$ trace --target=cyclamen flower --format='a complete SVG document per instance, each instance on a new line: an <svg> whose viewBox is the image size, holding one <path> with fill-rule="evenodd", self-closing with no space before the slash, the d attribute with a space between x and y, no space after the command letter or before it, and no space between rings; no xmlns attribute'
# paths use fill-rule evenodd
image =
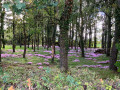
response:
<svg viewBox="0 0 120 90"><path fill-rule="evenodd" d="M72 62L81 62L77 59L76 59Z"/></svg>
<svg viewBox="0 0 120 90"><path fill-rule="evenodd" d="M49 65L49 62L43 62L44 64Z"/></svg>
<svg viewBox="0 0 120 90"><path fill-rule="evenodd" d="M98 67L101 68L106 69L110 67L108 66L104 66L102 67Z"/></svg>
<svg viewBox="0 0 120 90"><path fill-rule="evenodd" d="M42 65L42 63L37 63L37 65Z"/></svg>
<svg viewBox="0 0 120 90"><path fill-rule="evenodd" d="M43 69L43 66L40 66L37 68L42 69Z"/></svg>
<svg viewBox="0 0 120 90"><path fill-rule="evenodd" d="M102 67L102 65L84 65L81 67L94 67L94 68L98 67Z"/></svg>
<svg viewBox="0 0 120 90"><path fill-rule="evenodd" d="M105 61L96 62L99 63L109 63L109 60Z"/></svg>
<svg viewBox="0 0 120 90"><path fill-rule="evenodd" d="M32 62L28 62L28 64L32 64Z"/></svg>
<svg viewBox="0 0 120 90"><path fill-rule="evenodd" d="M45 59L45 61L48 61L48 59Z"/></svg>

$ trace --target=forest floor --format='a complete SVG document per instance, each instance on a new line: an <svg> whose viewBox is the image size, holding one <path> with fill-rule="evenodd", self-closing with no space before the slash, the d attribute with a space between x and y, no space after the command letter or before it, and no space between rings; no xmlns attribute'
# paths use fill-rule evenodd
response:
<svg viewBox="0 0 120 90"><path fill-rule="evenodd" d="M109 62L109 58L105 56L107 55L101 54L96 54L94 53L95 49L91 48L86 49L85 52L85 58L80 57L81 52L79 48L77 53L75 49L71 49L68 54L69 60L68 59L69 67L69 71L67 74L63 73L60 72L59 67L59 47L56 47L55 63L53 65L51 62L51 49L47 50L42 47L40 47L40 49L35 52L33 52L32 48L27 48L26 58L24 59L22 56L24 47L20 48L18 47L20 46L16 46L16 52L12 54L12 46L7 45L5 49L2 49L2 68L0 68L0 90L10 90L58 90L120 90L120 74L116 72L108 70Z"/></svg>

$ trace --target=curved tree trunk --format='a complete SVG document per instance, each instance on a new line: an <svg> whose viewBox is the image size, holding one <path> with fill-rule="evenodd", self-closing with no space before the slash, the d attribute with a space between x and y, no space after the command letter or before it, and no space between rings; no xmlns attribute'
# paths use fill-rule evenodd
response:
<svg viewBox="0 0 120 90"><path fill-rule="evenodd" d="M112 70L117 71L117 67L113 64L115 64L117 60L118 51L116 47L116 44L119 43L120 37L120 5L119 7L118 2L120 2L120 0L116 0L118 1L116 2L117 6L115 10L115 35L113 44L111 52L110 62L109 69Z"/></svg>

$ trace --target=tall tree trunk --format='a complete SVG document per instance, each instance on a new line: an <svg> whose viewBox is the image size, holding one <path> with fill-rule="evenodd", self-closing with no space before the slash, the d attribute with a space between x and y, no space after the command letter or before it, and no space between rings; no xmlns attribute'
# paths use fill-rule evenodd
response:
<svg viewBox="0 0 120 90"><path fill-rule="evenodd" d="M20 43L19 44L21 49L22 44L21 39L21 34L22 36L21 31L20 29L19 34L19 39Z"/></svg>
<svg viewBox="0 0 120 90"><path fill-rule="evenodd" d="M94 48L98 47L97 46L97 41L96 32L97 28L96 30L96 24L94 27Z"/></svg>
<svg viewBox="0 0 120 90"><path fill-rule="evenodd" d="M105 44L105 26L103 24L102 31L102 47L104 50Z"/></svg>
<svg viewBox="0 0 120 90"><path fill-rule="evenodd" d="M84 40L83 35L84 29L83 25L84 25L83 17L82 6L82 0L80 0L80 8L81 20L81 31L80 35L81 47L82 55L80 56L84 57Z"/></svg>
<svg viewBox="0 0 120 90"><path fill-rule="evenodd" d="M29 32L28 37L28 47L29 49L30 41L30 29L29 27L29 31L28 34Z"/></svg>
<svg viewBox="0 0 120 90"><path fill-rule="evenodd" d="M90 18L90 22L89 25L90 23L89 27L90 31L89 32L89 48L91 48L92 39L92 35L91 24L91 20Z"/></svg>
<svg viewBox="0 0 120 90"><path fill-rule="evenodd" d="M72 19L72 45L71 49L73 49L74 43L74 39L73 41L74 35L74 24Z"/></svg>
<svg viewBox="0 0 120 90"><path fill-rule="evenodd" d="M107 50L106 55L109 56L110 56L110 52L111 44L111 16L112 15L108 16L108 31L107 40L108 38L107 43Z"/></svg>
<svg viewBox="0 0 120 90"><path fill-rule="evenodd" d="M75 45L74 43L75 47L75 50L77 50L77 45L78 47L77 43L78 45L77 41L78 43L78 38L77 37L78 31L77 31L79 28L79 23L77 21L77 16L76 18L76 28L75 41Z"/></svg>
<svg viewBox="0 0 120 90"><path fill-rule="evenodd" d="M5 14L5 10L4 8L1 14L1 28L4 29L3 26L4 28L4 20ZM5 48L5 44L4 35L4 30L2 30L2 38L3 48Z"/></svg>
<svg viewBox="0 0 120 90"><path fill-rule="evenodd" d="M88 36L87 31L87 23L86 25L85 36L85 40L84 45L85 43L85 48L87 48L87 34Z"/></svg>
<svg viewBox="0 0 120 90"><path fill-rule="evenodd" d="M33 37L32 40L32 48L33 50L33 45L34 41L33 43Z"/></svg>
<svg viewBox="0 0 120 90"><path fill-rule="evenodd" d="M120 37L120 4L119 6L120 0L116 0L117 8L116 6L115 13L115 35L113 44L111 52L110 62L109 69L112 70L117 71L117 67L113 64L115 64L117 60L118 50L116 47L116 44L119 43Z"/></svg>
<svg viewBox="0 0 120 90"><path fill-rule="evenodd" d="M56 28L56 23L54 26L54 30L52 38L52 61L50 62L54 63L54 59L55 49L55 40Z"/></svg>
<svg viewBox="0 0 120 90"><path fill-rule="evenodd" d="M25 18L25 16L24 14L23 21L23 26L24 38L24 49L23 58L25 58L26 52L26 33L25 24L25 20L24 22Z"/></svg>
<svg viewBox="0 0 120 90"><path fill-rule="evenodd" d="M15 13L13 11L13 52L15 52Z"/></svg>
<svg viewBox="0 0 120 90"><path fill-rule="evenodd" d="M41 34L42 38L42 48L44 45L44 41L43 30L42 32L42 36Z"/></svg>
<svg viewBox="0 0 120 90"><path fill-rule="evenodd" d="M60 68L61 72L67 72L68 70L68 47L69 49L68 45L69 47L68 42L68 32L69 28L68 25L69 27L69 22L70 16L72 12L73 0L66 0L65 3L65 5L64 10L60 19Z"/></svg>
<svg viewBox="0 0 120 90"><path fill-rule="evenodd" d="M35 30L34 39L33 44L34 42L33 48L35 53L36 48L35 50L36 44L36 28Z"/></svg>
<svg viewBox="0 0 120 90"><path fill-rule="evenodd" d="M0 29L1 29L0 31L0 67L1 67L1 61L3 61L1 60L1 42L2 40L1 40L1 37L2 35L1 35L2 34L2 25L1 25ZM1 2L2 0L0 0L0 12L2 11L2 3ZM0 22L3 21L0 19L1 21ZM2 15L1 13L0 14ZM2 23L1 23L2 24Z"/></svg>
<svg viewBox="0 0 120 90"><path fill-rule="evenodd" d="M39 37L40 39L39 35L40 36L38 32L38 37L37 41L38 39L37 46L37 50L39 50L39 40L40 42Z"/></svg>
<svg viewBox="0 0 120 90"><path fill-rule="evenodd" d="M55 20L55 14L57 11L57 10L54 6L54 21L53 30L52 43L52 61L50 62L54 63L54 59L55 51L55 44L56 38L55 40L56 36L56 29L57 25L54 23L56 23ZM53 0L55 1L57 0Z"/></svg>

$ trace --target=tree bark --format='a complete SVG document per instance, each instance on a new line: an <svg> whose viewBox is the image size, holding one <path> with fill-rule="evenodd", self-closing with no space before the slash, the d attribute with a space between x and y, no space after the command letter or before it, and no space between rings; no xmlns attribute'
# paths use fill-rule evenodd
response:
<svg viewBox="0 0 120 90"><path fill-rule="evenodd" d="M69 49L68 45L69 47L68 42L68 32L69 28L68 25L69 27L69 22L70 16L72 12L73 0L66 0L65 3L65 5L64 10L60 19L60 68L61 72L67 72L68 70L68 47Z"/></svg>
<svg viewBox="0 0 120 90"><path fill-rule="evenodd" d="M81 47L82 55L80 56L84 57L84 40L83 35L84 29L83 25L84 25L83 17L82 6L82 0L80 0L80 8L81 20L81 31L80 35Z"/></svg>
<svg viewBox="0 0 120 90"><path fill-rule="evenodd" d="M117 67L113 64L115 64L117 60L118 50L116 47L116 44L119 43L120 37L120 7L118 3L120 0L118 0L116 1L117 7L115 9L115 35L113 44L111 52L110 61L109 69L112 70L117 71Z"/></svg>
<svg viewBox="0 0 120 90"><path fill-rule="evenodd" d="M89 18L90 22L89 25L90 23L89 27L90 31L89 32L89 48L91 48L92 39L92 35L91 24L91 18L90 20Z"/></svg>
<svg viewBox="0 0 120 90"><path fill-rule="evenodd" d="M25 24L24 19L25 21L25 16L24 14L23 21L23 26L24 38L24 49L23 58L25 58L26 54L26 33Z"/></svg>
<svg viewBox="0 0 120 90"><path fill-rule="evenodd" d="M13 12L13 52L15 52L15 12Z"/></svg>
<svg viewBox="0 0 120 90"><path fill-rule="evenodd" d="M1 24L2 34L2 38L3 48L5 48L5 44L4 35L4 29L3 31L4 27L4 21L5 13L5 9L3 9L3 11L1 13Z"/></svg>
<svg viewBox="0 0 120 90"><path fill-rule="evenodd" d="M0 27L1 31L0 29L0 68L1 66L1 60L2 62L1 57L1 40L2 42L1 38L2 34L1 36L2 32L2 27ZM3 0L0 0L0 12L2 11L2 4L1 1ZM2 13L0 13L0 14L1 14ZM0 22L1 22L1 21L0 20Z"/></svg>
<svg viewBox="0 0 120 90"><path fill-rule="evenodd" d="M105 44L105 26L103 24L102 31L102 47L104 50Z"/></svg>
<svg viewBox="0 0 120 90"><path fill-rule="evenodd" d="M95 25L94 27L94 48L98 47L97 46L97 39L96 34L97 30Z"/></svg>
<svg viewBox="0 0 120 90"><path fill-rule="evenodd" d="M107 40L108 38L107 43L107 50L106 55L109 56L110 56L110 52L111 44L111 16L108 16L108 31Z"/></svg>

